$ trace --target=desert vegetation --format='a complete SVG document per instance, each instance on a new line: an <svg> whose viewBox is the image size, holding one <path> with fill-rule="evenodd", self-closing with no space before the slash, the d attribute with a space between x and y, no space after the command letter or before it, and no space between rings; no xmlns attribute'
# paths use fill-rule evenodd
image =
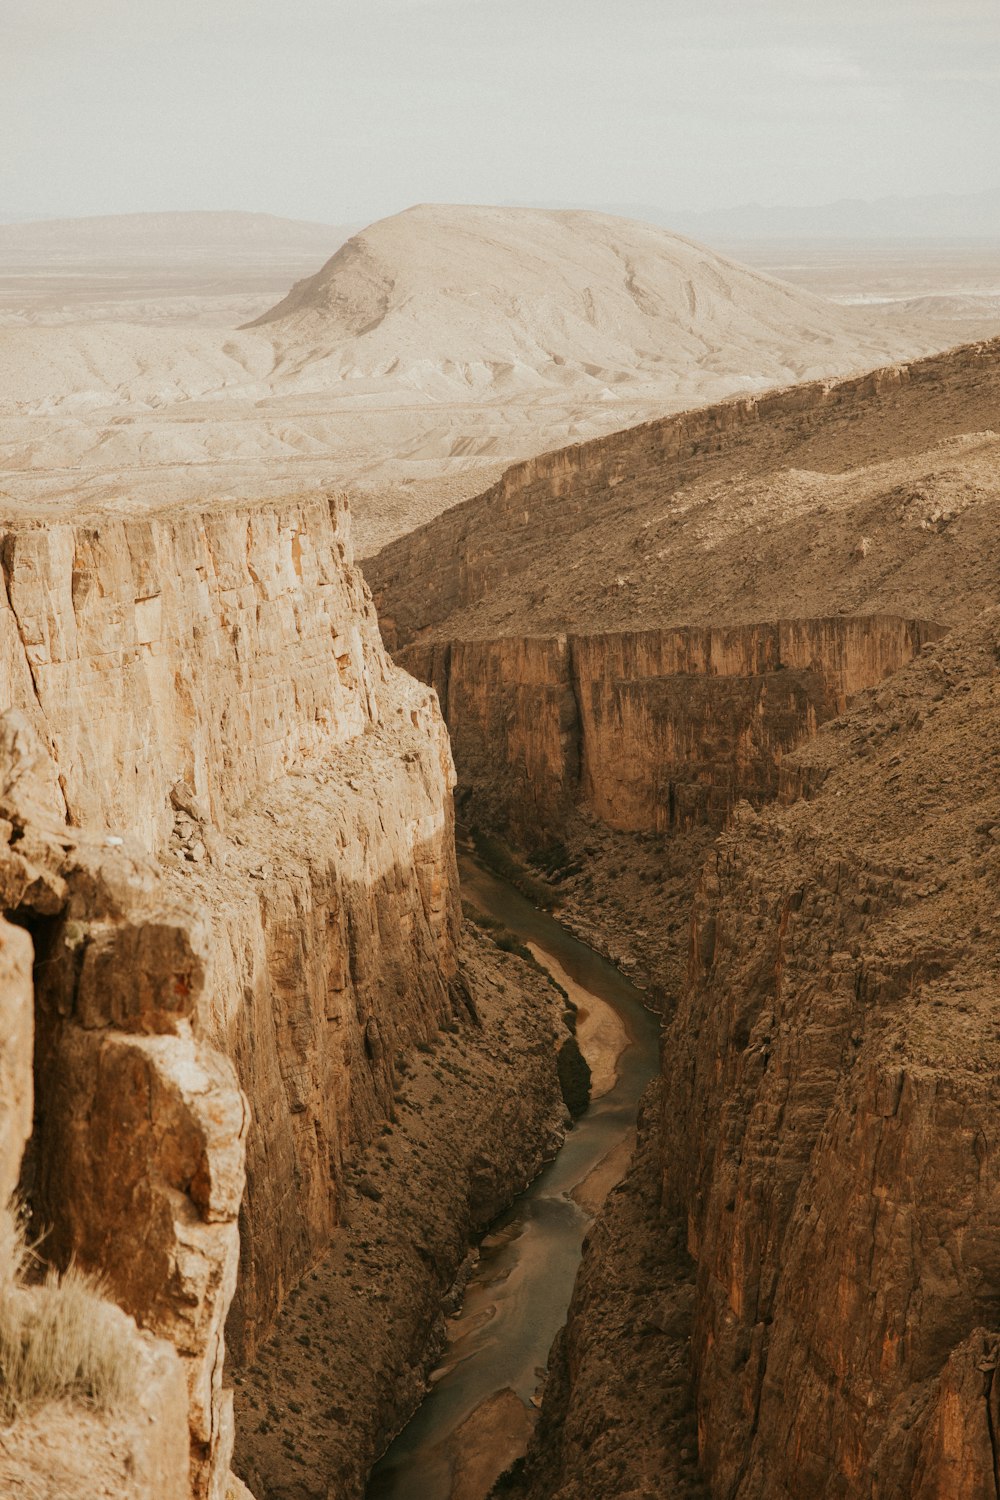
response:
<svg viewBox="0 0 1000 1500"><path fill-rule="evenodd" d="M23 1409L65 1398L89 1403L103 1410L119 1407L134 1393L134 1368L129 1356L129 1329L124 1315L102 1296L101 1283L72 1263L62 1274L51 1268L42 1274L36 1256L27 1239L23 1212L15 1202L0 1211L0 1412L7 1421Z"/></svg>

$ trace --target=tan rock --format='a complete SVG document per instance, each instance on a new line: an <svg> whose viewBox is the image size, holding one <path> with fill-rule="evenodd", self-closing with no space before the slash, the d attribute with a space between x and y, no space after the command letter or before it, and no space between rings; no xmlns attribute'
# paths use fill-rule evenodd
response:
<svg viewBox="0 0 1000 1500"><path fill-rule="evenodd" d="M0 1206L5 1206L17 1186L23 1150L32 1128L33 1102L33 1052L34 1030L32 971L33 951L30 938L24 930L6 921L0 921Z"/></svg>
<svg viewBox="0 0 1000 1500"><path fill-rule="evenodd" d="M198 1500L223 1500L233 1445L232 1397L224 1377L225 1324L244 1353L253 1352L300 1275L326 1247L339 1213L344 1166L392 1111L397 1059L451 1016L459 918L450 800L454 769L434 696L388 662L364 585L351 565L344 503L315 496L274 506L214 508L9 527L2 544L10 609L3 615L0 710L0 880L9 906L46 920L36 1002L40 1089L31 1155L34 1210L49 1230L46 1253L99 1271L115 1299L144 1327L172 1342L186 1366L192 1491ZM11 1166L28 1105L22 1090L9 1125Z"/></svg>

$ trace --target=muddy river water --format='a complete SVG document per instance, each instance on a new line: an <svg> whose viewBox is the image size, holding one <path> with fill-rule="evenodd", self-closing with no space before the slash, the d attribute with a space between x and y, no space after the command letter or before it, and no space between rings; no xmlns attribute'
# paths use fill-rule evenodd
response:
<svg viewBox="0 0 1000 1500"><path fill-rule="evenodd" d="M506 883L463 856L461 869L464 898L518 935L573 996L593 1043L596 1079L605 1090L570 1132L557 1156L492 1227L480 1246L480 1258L466 1289L462 1309L449 1326L449 1341L424 1402L372 1473L367 1500L483 1500L498 1472L523 1448L530 1430L533 1402L552 1341L565 1319L585 1236L597 1205L626 1166L639 1097L658 1067L659 1019L644 1008L641 993L616 969Z"/></svg>

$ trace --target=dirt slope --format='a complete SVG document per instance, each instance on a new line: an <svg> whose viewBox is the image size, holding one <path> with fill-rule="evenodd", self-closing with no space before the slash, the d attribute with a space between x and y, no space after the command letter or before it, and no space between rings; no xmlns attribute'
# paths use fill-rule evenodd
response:
<svg viewBox="0 0 1000 1500"><path fill-rule="evenodd" d="M388 547L366 565L366 574L400 642L536 634L581 629L619 630L893 611L952 622L961 605L986 602L994 585L1000 437L1000 340L832 385L817 383L691 412L548 455L511 469L497 486Z"/></svg>

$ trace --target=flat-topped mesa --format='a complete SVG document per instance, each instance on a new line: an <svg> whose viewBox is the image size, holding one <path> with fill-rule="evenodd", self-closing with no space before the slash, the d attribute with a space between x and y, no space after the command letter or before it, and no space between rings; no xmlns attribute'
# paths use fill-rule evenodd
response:
<svg viewBox="0 0 1000 1500"><path fill-rule="evenodd" d="M188 1376L193 1494L222 1500L233 1442L231 1394L223 1386L224 1323L244 1354L251 1354L304 1269L322 1252L337 1221L344 1165L391 1112L397 1057L433 1034L463 1001L457 979L458 894L452 831L452 761L435 698L385 657L369 596L351 561L344 502L317 495L288 502L6 523L0 545L5 587L0 606L0 875L6 912L34 939L35 1123L21 1178L52 1257L100 1270L121 1307L180 1351ZM15 1176L24 1101L32 1092L23 1049L2 1056L21 1115L0 1118L7 1181Z"/></svg>

